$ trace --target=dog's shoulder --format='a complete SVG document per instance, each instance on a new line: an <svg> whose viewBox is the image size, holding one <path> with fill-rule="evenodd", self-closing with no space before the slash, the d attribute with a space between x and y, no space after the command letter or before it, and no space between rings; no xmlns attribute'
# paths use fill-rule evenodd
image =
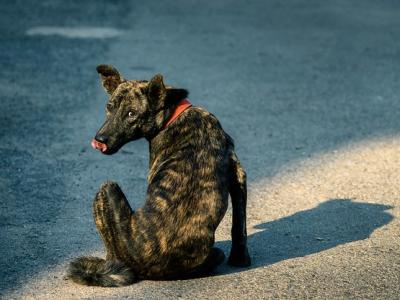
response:
<svg viewBox="0 0 400 300"><path fill-rule="evenodd" d="M223 129L219 121L215 115L205 109L201 107L195 106L191 106L187 111L185 118L182 118L182 126L192 126L199 130L206 128L209 130L219 131Z"/></svg>
<svg viewBox="0 0 400 300"><path fill-rule="evenodd" d="M216 138L220 138L230 146L234 147L234 141L232 137L224 131L220 122L216 116L202 107L192 106L188 112L188 120L191 125L195 127L195 131L204 133L209 136L215 136Z"/></svg>

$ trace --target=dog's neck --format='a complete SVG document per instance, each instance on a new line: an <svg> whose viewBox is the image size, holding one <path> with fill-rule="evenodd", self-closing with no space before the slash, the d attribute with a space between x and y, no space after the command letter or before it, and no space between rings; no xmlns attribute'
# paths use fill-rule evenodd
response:
<svg viewBox="0 0 400 300"><path fill-rule="evenodd" d="M186 99L182 99L176 106L176 107L171 109L171 112L168 113L169 117L166 118L162 127L161 125L160 131L150 139L148 139L149 144L150 160L150 169L156 157L163 153L169 153L171 149L171 145L175 143L181 131L180 127L172 126L170 125L175 121L177 121L184 111L193 105Z"/></svg>
<svg viewBox="0 0 400 300"><path fill-rule="evenodd" d="M172 123L187 109L193 105L187 100L189 99L182 99L177 105L175 109L172 114L168 120L164 125L162 129L164 129L170 125Z"/></svg>
<svg viewBox="0 0 400 300"><path fill-rule="evenodd" d="M186 99L181 100L176 104L170 107L164 108L157 112L154 118L154 124L153 128L143 135L149 143L162 132L171 124L188 108L193 105Z"/></svg>

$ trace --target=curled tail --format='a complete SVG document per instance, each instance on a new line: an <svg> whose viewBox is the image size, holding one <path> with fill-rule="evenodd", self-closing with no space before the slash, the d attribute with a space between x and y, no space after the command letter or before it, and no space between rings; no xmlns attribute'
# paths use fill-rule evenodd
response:
<svg viewBox="0 0 400 300"><path fill-rule="evenodd" d="M116 287L129 285L137 281L137 279L132 270L122 263L114 261L107 261L103 259L95 257L80 257L70 263L69 268L67 273L67 277L76 283L84 285L108 287Z"/></svg>

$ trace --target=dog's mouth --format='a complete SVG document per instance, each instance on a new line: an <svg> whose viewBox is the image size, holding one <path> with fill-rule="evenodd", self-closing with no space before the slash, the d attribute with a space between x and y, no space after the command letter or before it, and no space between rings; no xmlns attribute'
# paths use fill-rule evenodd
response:
<svg viewBox="0 0 400 300"><path fill-rule="evenodd" d="M117 152L119 148L120 147L111 147L104 143L100 142L95 139L94 138L91 142L91 144L93 148L102 152L102 154L109 155L111 155Z"/></svg>
<svg viewBox="0 0 400 300"><path fill-rule="evenodd" d="M106 153L108 149L107 145L104 143L102 143L98 141L95 139L93 139L91 143L92 147L97 150L99 150L103 153Z"/></svg>

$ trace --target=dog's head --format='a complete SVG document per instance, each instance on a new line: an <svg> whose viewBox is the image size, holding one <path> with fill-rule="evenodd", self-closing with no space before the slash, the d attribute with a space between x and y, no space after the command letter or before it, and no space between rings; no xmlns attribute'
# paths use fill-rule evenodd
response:
<svg viewBox="0 0 400 300"><path fill-rule="evenodd" d="M162 75L158 74L153 77L150 81L142 80L125 80L114 67L107 65L98 65L97 70L101 77L102 84L109 95L109 100L106 106L106 120L101 128L100 128L92 142L92 146L105 154L111 154L115 153L125 144L131 141L144 137L151 139L160 131L176 105L181 100L187 97L188 92L183 89L178 89L164 85Z"/></svg>

